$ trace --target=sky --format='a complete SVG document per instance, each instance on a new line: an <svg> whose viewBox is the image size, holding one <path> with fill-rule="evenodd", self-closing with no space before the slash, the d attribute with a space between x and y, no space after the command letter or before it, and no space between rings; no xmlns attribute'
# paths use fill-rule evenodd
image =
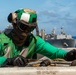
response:
<svg viewBox="0 0 76 75"><path fill-rule="evenodd" d="M44 29L45 29L45 32L49 34L49 32L50 34L53 28L56 30L56 33L60 33L61 27L63 27L64 31L68 34L70 34L74 36L76 36L76 0L1 0L0 3L0 30L5 30L3 29L7 28L8 25L12 25L7 21L7 18L9 14L10 13L22 8L29 8L35 10L37 12L38 24L39 30Z"/></svg>

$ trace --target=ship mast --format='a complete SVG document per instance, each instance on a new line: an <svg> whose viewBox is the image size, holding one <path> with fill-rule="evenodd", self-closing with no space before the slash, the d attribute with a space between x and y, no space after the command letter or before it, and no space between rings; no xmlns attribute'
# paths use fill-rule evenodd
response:
<svg viewBox="0 0 76 75"><path fill-rule="evenodd" d="M53 29L51 34L54 35L56 34L55 29Z"/></svg>
<svg viewBox="0 0 76 75"><path fill-rule="evenodd" d="M63 29L63 27L61 27L61 34L65 35L65 33Z"/></svg>

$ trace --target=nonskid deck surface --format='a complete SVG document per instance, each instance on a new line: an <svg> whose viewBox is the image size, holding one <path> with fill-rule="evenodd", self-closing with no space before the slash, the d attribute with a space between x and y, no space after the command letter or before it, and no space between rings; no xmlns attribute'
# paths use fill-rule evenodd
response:
<svg viewBox="0 0 76 75"><path fill-rule="evenodd" d="M29 64L27 66L23 67L15 67L17 66L11 67L1 67L0 70L0 75L76 75L76 63L73 62L74 61L71 61L69 62L62 59L58 59L52 60L46 57L43 57L39 59L40 60L29 62ZM48 65L40 65L41 62L44 62L46 64ZM70 49L76 49L74 48L68 48L68 49L72 50ZM73 66L71 65L72 63L72 62L75 64ZM48 61L51 63L46 62ZM76 62L76 60L74 60L75 62Z"/></svg>
<svg viewBox="0 0 76 75"><path fill-rule="evenodd" d="M45 65L41 66L40 66L38 61L36 61L37 62L30 62L30 65L29 66L21 67L15 67L17 66L11 67L4 67L2 68L1 66L0 71L0 75L76 75L76 66L71 66L72 60L71 62L67 62L67 61L60 59L56 59L58 60L53 60L55 61L50 60L51 62L52 63L47 65L43 66ZM43 59L47 57L43 57L43 58L39 60L39 61L43 61L42 60L44 61L45 60ZM48 58L48 60L49 60L49 59ZM31 66L31 64L32 64L32 65Z"/></svg>
<svg viewBox="0 0 76 75"><path fill-rule="evenodd" d="M76 67L15 67L11 68L7 67L9 68L0 68L0 75L76 75Z"/></svg>

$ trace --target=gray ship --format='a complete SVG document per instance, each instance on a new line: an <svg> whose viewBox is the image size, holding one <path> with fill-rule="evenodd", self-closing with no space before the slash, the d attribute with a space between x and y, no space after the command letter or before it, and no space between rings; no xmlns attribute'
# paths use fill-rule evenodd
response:
<svg viewBox="0 0 76 75"><path fill-rule="evenodd" d="M45 34L45 30L41 30L41 36L44 40L57 47L62 48L72 48L73 47L74 49L75 45L75 41L74 37L73 39L71 35L67 35L64 31L62 27L61 28L61 33L60 34L56 34L55 29L52 30L51 34Z"/></svg>

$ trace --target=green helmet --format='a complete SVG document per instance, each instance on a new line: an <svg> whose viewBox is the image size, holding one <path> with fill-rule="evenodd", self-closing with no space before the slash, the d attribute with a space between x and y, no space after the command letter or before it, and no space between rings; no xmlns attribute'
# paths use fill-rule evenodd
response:
<svg viewBox="0 0 76 75"><path fill-rule="evenodd" d="M10 13L8 17L8 21L10 22L18 25L19 29L24 30L26 29L26 26L29 26L31 30L29 31L32 31L35 27L36 29L37 21L37 16L36 11L30 9L24 8L25 9L20 9L14 12L15 13Z"/></svg>
<svg viewBox="0 0 76 75"><path fill-rule="evenodd" d="M37 21L37 15L35 11L30 9L23 9L15 11L17 14L17 19L22 20L28 23L32 23Z"/></svg>

